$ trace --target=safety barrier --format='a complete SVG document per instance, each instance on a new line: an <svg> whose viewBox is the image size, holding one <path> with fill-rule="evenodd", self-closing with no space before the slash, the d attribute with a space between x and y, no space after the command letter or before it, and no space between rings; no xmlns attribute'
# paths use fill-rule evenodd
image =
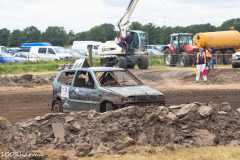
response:
<svg viewBox="0 0 240 160"><path fill-rule="evenodd" d="M150 67L157 66L172 66L183 67L193 67L194 65L194 60L197 54L191 54L193 55L188 56L190 55L179 56L181 55L170 55L166 56L162 55L149 55L149 63ZM232 55L233 54L212 54L212 60L215 68L217 68L218 65L231 65ZM189 57L186 57L187 56Z"/></svg>

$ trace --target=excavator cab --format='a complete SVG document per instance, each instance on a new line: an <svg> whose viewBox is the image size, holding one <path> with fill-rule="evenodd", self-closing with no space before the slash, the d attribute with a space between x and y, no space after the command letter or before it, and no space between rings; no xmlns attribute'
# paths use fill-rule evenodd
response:
<svg viewBox="0 0 240 160"><path fill-rule="evenodd" d="M134 48L134 52L147 52L148 38L148 37L147 33L140 31L135 31L131 30L129 31L128 31L133 39L133 42L132 47Z"/></svg>

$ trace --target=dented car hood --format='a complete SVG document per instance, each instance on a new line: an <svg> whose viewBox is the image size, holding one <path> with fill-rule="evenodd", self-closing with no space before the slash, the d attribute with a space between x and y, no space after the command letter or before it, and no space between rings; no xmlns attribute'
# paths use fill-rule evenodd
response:
<svg viewBox="0 0 240 160"><path fill-rule="evenodd" d="M105 87L105 89L115 92L125 97L133 96L144 95L163 95L162 93L156 90L145 85L140 85L142 86L134 86L118 87Z"/></svg>

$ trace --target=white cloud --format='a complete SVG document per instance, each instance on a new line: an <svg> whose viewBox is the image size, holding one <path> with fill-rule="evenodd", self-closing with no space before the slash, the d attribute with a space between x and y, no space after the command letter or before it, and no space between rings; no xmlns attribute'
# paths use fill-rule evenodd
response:
<svg viewBox="0 0 240 160"><path fill-rule="evenodd" d="M130 0L121 0L119 1L113 0L38 0L10 0L1 2L0 19L0 24L1 28L7 28L11 30L16 29L22 30L27 27L33 25L42 31L45 31L48 26L61 26L65 28L67 32L72 29L75 33L89 30L90 28L103 23L111 23L115 25L118 20L122 17L125 10L128 5ZM236 0L231 1L231 3L224 0L204 0L200 1L180 0L140 0L131 18L131 21L138 21L143 24L152 23L158 26L186 26L194 24L210 23L217 26L221 25L226 20L239 17L238 13L240 2Z"/></svg>

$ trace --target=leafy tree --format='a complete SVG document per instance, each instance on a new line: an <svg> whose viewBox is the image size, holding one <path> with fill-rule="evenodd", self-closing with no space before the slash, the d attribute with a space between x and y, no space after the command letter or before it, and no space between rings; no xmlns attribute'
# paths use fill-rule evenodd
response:
<svg viewBox="0 0 240 160"><path fill-rule="evenodd" d="M94 27L89 30L89 39L93 41L100 41L104 43L107 39L107 32L100 26L96 26Z"/></svg>
<svg viewBox="0 0 240 160"><path fill-rule="evenodd" d="M74 40L75 42L75 35L73 31L74 30L70 30L68 34L68 39L69 37L68 42L71 46L73 43Z"/></svg>
<svg viewBox="0 0 240 160"><path fill-rule="evenodd" d="M6 29L8 28L2 28L4 29L0 29L0 45L5 46L7 46L8 42L8 39L10 35L10 30Z"/></svg>
<svg viewBox="0 0 240 160"><path fill-rule="evenodd" d="M53 26L49 26L44 33L44 40L50 43L55 46L64 46L68 44L68 35L65 30L64 27Z"/></svg>
<svg viewBox="0 0 240 160"><path fill-rule="evenodd" d="M87 31L85 32L81 32L76 34L75 39L77 41L84 41L88 40L88 36L89 32Z"/></svg>
<svg viewBox="0 0 240 160"><path fill-rule="evenodd" d="M157 35L158 37L157 32L155 25L151 24L153 23L149 23L147 24L143 26L142 25L142 29L143 31L148 33L149 44L157 44L158 43L157 40Z"/></svg>
<svg viewBox="0 0 240 160"><path fill-rule="evenodd" d="M166 29L165 27L160 35L160 37L161 37L159 42L161 43L159 44L169 44L170 42L170 36L173 32L173 31L172 27L166 27Z"/></svg>
<svg viewBox="0 0 240 160"><path fill-rule="evenodd" d="M107 23L103 23L105 24L99 25L105 30L107 34L106 38L107 36L107 40L112 40L116 37L115 26L113 24Z"/></svg>
<svg viewBox="0 0 240 160"><path fill-rule="evenodd" d="M141 23L137 22L132 22L130 26L129 24L129 28L128 26L129 30L142 30L142 26L143 27Z"/></svg>
<svg viewBox="0 0 240 160"><path fill-rule="evenodd" d="M25 28L22 32L22 42L28 43L31 42L29 43L34 42L39 42L41 38L41 32L42 31L38 30L38 28L34 26L32 26Z"/></svg>
<svg viewBox="0 0 240 160"><path fill-rule="evenodd" d="M22 33L21 30L17 29L16 30L12 30L14 31L10 34L8 42L8 46L11 47L15 47L20 46L22 42L21 37L22 37Z"/></svg>
<svg viewBox="0 0 240 160"><path fill-rule="evenodd" d="M230 27L235 26L236 26L240 27L240 18L234 18L229 20L228 20L224 22L223 23L219 28L219 30L226 31L230 30ZM240 31L240 28L236 28L236 30Z"/></svg>

